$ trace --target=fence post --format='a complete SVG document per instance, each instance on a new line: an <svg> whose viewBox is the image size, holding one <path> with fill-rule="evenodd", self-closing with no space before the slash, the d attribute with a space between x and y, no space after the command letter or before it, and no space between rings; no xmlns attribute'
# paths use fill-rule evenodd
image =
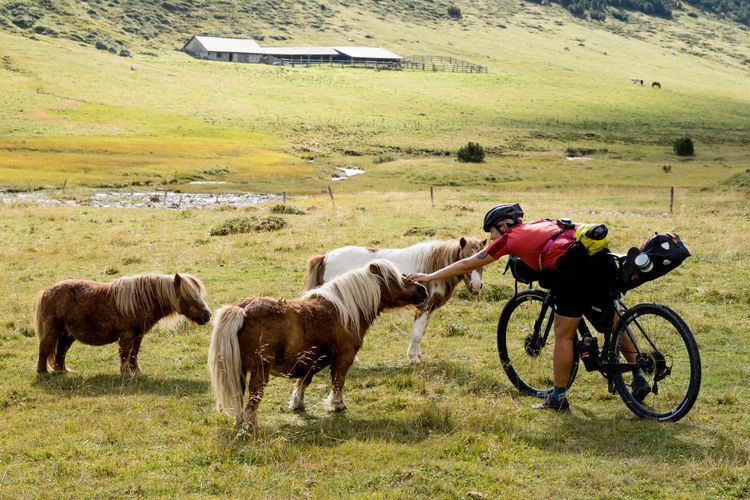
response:
<svg viewBox="0 0 750 500"><path fill-rule="evenodd" d="M434 202L434 195L433 186L430 186L430 194L431 206L433 209L435 205Z"/></svg>
<svg viewBox="0 0 750 500"><path fill-rule="evenodd" d="M64 182L63 186L62 187L62 192L64 195L66 188L67 182L67 178Z"/></svg>
<svg viewBox="0 0 750 500"><path fill-rule="evenodd" d="M283 204L285 205L287 201L287 195L286 191L283 191L282 196Z"/></svg>
<svg viewBox="0 0 750 500"><path fill-rule="evenodd" d="M671 187L670 190L670 195L669 210L669 214L672 215L673 213L674 193L674 187Z"/></svg>
<svg viewBox="0 0 750 500"><path fill-rule="evenodd" d="M335 208L335 202L334 197L330 183L327 187L327 190L330 198L332 202L333 207Z"/></svg>

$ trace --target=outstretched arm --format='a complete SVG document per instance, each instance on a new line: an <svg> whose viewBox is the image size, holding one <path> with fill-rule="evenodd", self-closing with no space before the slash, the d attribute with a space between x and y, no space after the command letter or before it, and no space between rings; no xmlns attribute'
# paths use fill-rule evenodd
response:
<svg viewBox="0 0 750 500"><path fill-rule="evenodd" d="M418 273L414 273L407 276L407 280L420 283L433 281L439 279L443 279L464 274L488 264L495 260L484 249L474 255L455 262L430 274Z"/></svg>

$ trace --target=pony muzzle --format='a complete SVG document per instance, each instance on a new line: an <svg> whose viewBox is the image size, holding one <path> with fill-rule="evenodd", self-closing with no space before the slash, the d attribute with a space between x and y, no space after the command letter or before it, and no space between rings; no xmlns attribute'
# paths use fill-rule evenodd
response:
<svg viewBox="0 0 750 500"><path fill-rule="evenodd" d="M198 317L197 322L199 325L203 325L207 323L211 318L211 314L210 310L203 310Z"/></svg>
<svg viewBox="0 0 750 500"><path fill-rule="evenodd" d="M424 285L420 284L417 284L417 288L415 294L418 301L416 305L419 307L426 301L429 296L429 293Z"/></svg>

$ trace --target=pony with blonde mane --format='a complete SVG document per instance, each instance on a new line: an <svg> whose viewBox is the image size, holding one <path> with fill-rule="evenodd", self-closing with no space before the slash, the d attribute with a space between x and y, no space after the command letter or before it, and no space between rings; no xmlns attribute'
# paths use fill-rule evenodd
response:
<svg viewBox="0 0 750 500"><path fill-rule="evenodd" d="M163 275L155 274L145 274L120 278L109 283L78 279L67 280L56 283L39 294L36 309L36 331L39 342L38 373L46 373L50 365L54 371L67 371L65 360L68 349L75 340L96 346L119 342L120 370L121 374L130 374L139 371L137 359L143 336L160 320L175 320L180 314L199 324L205 324L210 320L211 312L205 302L205 288L199 279L188 274Z"/></svg>
<svg viewBox="0 0 750 500"><path fill-rule="evenodd" d="M234 417L237 424L246 423L253 427L257 426L257 410L270 374L298 379L289 404L290 410L304 409L304 394L314 375L325 367L330 366L332 389L326 401L328 409L334 411L344 410L343 388L347 372L363 342L365 333L383 309L421 304L428 296L424 286L406 281L393 264L379 259L360 269L348 272L294 300L275 299L264 297L248 297L220 308L215 315L208 356L208 366L217 409ZM243 410L243 402L246 385L249 391L249 399Z"/></svg>
<svg viewBox="0 0 750 500"><path fill-rule="evenodd" d="M310 290L349 270L362 266L375 259L385 259L394 263L403 274L419 273L431 273L464 258L472 256L484 248L486 241L471 237L463 237L457 240L436 240L420 243L401 249L379 249L351 246L339 248L322 255L313 256L308 259L304 282L304 290ZM421 341L425 333L429 319L433 312L444 305L453 294L456 287L463 279L470 294L475 297L482 289L482 267L462 276L432 281L426 284L430 296L419 309L416 314L411 333L411 340L407 350L407 356L412 363L421 362Z"/></svg>

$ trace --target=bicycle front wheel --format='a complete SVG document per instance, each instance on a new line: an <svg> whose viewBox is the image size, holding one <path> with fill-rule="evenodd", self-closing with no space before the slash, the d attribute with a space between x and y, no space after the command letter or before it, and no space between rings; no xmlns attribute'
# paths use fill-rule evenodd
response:
<svg viewBox="0 0 750 500"><path fill-rule="evenodd" d="M687 414L697 399L701 381L701 364L697 345L689 328L679 315L664 305L651 303L641 303L625 312L618 325L612 355L612 363L636 363L644 373L649 386L644 386L642 381L634 381L634 374L630 372L612 374L617 391L630 410L639 417L667 421L677 421Z"/></svg>
<svg viewBox="0 0 750 500"><path fill-rule="evenodd" d="M497 346L502 367L512 384L520 391L526 394L542 398L551 392L553 384L553 359L554 337L552 308L546 303L547 293L539 290L527 289L510 298L504 307L499 319L497 331ZM579 356L575 355L568 385L572 384L577 372Z"/></svg>

